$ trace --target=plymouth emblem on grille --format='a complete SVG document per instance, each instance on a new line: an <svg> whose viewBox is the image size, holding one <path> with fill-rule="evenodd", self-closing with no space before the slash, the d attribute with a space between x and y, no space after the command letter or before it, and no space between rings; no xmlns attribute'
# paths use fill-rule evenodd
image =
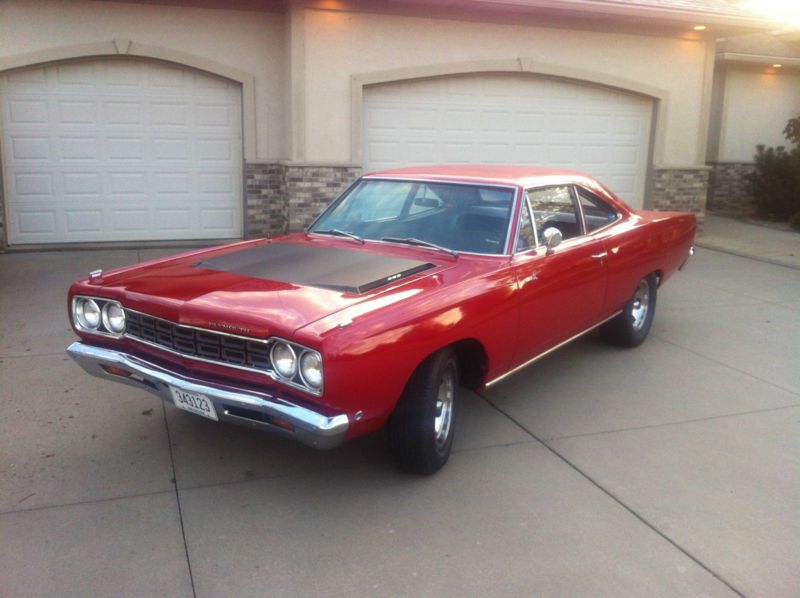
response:
<svg viewBox="0 0 800 598"><path fill-rule="evenodd" d="M229 331L233 331L243 333L249 333L250 329L248 328L225 323L217 322L209 322L209 327L221 329Z"/></svg>

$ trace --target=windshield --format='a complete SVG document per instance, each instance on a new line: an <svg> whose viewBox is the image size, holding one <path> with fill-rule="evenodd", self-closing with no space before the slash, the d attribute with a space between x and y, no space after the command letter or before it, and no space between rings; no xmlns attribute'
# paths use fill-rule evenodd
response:
<svg viewBox="0 0 800 598"><path fill-rule="evenodd" d="M505 247L514 194L513 188L432 182L376 179L362 179L332 205L310 228L310 232L346 232L368 240L408 240L421 241L460 252L491 254L502 254Z"/></svg>

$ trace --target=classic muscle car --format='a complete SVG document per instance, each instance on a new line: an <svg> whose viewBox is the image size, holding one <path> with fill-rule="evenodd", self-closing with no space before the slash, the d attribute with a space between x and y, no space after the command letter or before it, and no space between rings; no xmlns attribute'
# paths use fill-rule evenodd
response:
<svg viewBox="0 0 800 598"><path fill-rule="evenodd" d="M401 469L432 474L449 458L459 406L459 387L483 389L598 326L603 339L625 348L640 345L652 326L658 288L691 256L696 224L693 214L632 210L595 179L573 172L527 167L439 166L378 172L359 178L302 233L229 244L105 272L97 271L70 286L68 306L72 326L80 338L67 351L88 373L146 390L184 410L217 421L232 422L282 434L322 449L387 426L390 449Z"/></svg>

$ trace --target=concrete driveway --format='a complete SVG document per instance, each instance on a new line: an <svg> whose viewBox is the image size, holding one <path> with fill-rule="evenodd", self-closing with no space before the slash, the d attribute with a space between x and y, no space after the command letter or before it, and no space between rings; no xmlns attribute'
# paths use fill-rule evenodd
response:
<svg viewBox="0 0 800 598"><path fill-rule="evenodd" d="M703 249L662 289L652 336L638 350L615 350L589 335L480 396L466 395L454 455L441 473L427 479L397 473L387 461L383 438L370 436L325 454L245 429L220 425L180 412L141 392L88 377L63 352L73 336L67 325L65 294L70 281L94 268L127 264L166 252L121 250L0 255L0 592L1 596L184 596L343 595L798 596L800 582L800 271Z"/></svg>

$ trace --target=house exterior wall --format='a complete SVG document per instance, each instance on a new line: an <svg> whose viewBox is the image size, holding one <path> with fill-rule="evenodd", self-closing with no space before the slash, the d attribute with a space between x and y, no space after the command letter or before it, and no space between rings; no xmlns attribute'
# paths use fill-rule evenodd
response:
<svg viewBox="0 0 800 598"><path fill-rule="evenodd" d="M296 230L308 223L360 170L363 87L372 83L471 72L517 72L560 77L637 93L653 100L650 189L665 177L686 182L697 204L688 207L700 215L705 201L694 190L698 181L707 180L705 160L713 49L702 37L687 40L648 29L609 31L607 25L570 27L565 24L526 19L524 24L497 23L465 18L453 7L454 17L445 19L381 13L377 3L369 13L305 7L302 2L275 3L275 12L205 8L165 4L44 0L6 0L0 4L0 71L44 61L127 53L184 64L243 82L245 235L254 236ZM646 208L670 204L655 192ZM695 171L690 184L685 173ZM3 236L0 212L0 247Z"/></svg>
<svg viewBox="0 0 800 598"><path fill-rule="evenodd" d="M712 161L728 163L752 163L756 145L776 146L788 144L782 133L789 118L800 115L800 73L760 67L730 66L724 69L724 87L722 99L718 152Z"/></svg>
<svg viewBox="0 0 800 598"><path fill-rule="evenodd" d="M447 21L392 15L344 13L315 10L305 10L305 159L316 161L345 161L359 158L357 150L361 140L351 138L352 78L375 72L403 71L404 77L431 65L453 64L456 72L461 65L499 61L518 62L517 71L528 61L545 64L567 76L588 73L608 81L631 82L647 89L657 89L665 92L659 103L653 155L656 166L700 167L705 163L705 145L697 140L705 139L707 124L703 109L706 83L710 84L706 42L654 36L461 21Z"/></svg>
<svg viewBox="0 0 800 598"><path fill-rule="evenodd" d="M712 169L707 208L718 213L739 216L754 214L754 204L748 177L752 172L757 145L774 146L788 145L782 131L789 119L800 114L800 71L773 69L767 66L728 64L720 67L716 73L715 98L713 105L711 143L709 147L709 164Z"/></svg>
<svg viewBox="0 0 800 598"><path fill-rule="evenodd" d="M709 209L719 214L731 216L753 216L756 211L755 201L751 192L751 186L749 178L755 171L754 163L729 162L712 164L707 204Z"/></svg>

